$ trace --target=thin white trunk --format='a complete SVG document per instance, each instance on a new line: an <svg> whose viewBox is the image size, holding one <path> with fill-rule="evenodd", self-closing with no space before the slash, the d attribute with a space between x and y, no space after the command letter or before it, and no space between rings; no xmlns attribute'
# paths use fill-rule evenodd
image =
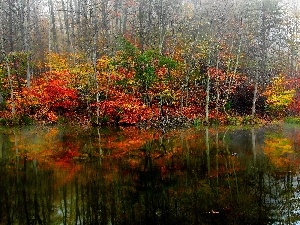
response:
<svg viewBox="0 0 300 225"><path fill-rule="evenodd" d="M220 96L220 89L219 84L220 86L219 77L217 73L216 80L216 90L217 94L216 103L216 113L218 116L219 112L219 108ZM219 69L219 51L217 54L216 72L218 73Z"/></svg>
<svg viewBox="0 0 300 225"><path fill-rule="evenodd" d="M6 56L6 61L5 61L7 72L8 79L9 83L10 91L10 96L11 100L12 112L11 110L12 115L15 115L16 112L15 107L14 93L13 84L11 76L11 72L9 64L7 57Z"/></svg>
<svg viewBox="0 0 300 225"><path fill-rule="evenodd" d="M97 68L96 70L97 62L97 50L98 32L98 28L97 23L98 23L95 10L94 12L93 10L93 23L94 29L93 46L93 56L92 56L94 71L94 77L96 85L96 100L97 104L96 115L96 122L98 126L99 124L100 110L99 106L100 100L99 86L97 78ZM93 3L96 5L96 2Z"/></svg>
<svg viewBox="0 0 300 225"><path fill-rule="evenodd" d="M24 13L24 47L26 54L27 52L27 57L26 61L27 65L26 78L27 87L30 88L31 79L30 62L30 56L29 52L30 48L29 39L29 32L28 28L30 15L29 1L27 0L26 1L26 10Z"/></svg>
<svg viewBox="0 0 300 225"><path fill-rule="evenodd" d="M206 97L205 112L205 122L208 123L209 123L209 111L210 95L210 71L209 69L207 73L206 86Z"/></svg>
<svg viewBox="0 0 300 225"><path fill-rule="evenodd" d="M27 87L30 88L31 84L31 75L30 67L30 63L29 59L30 61L30 56L27 56L27 70L26 75Z"/></svg>
<svg viewBox="0 0 300 225"><path fill-rule="evenodd" d="M48 28L48 56L49 54L48 59L49 70L50 76L52 72L51 57L52 50L51 37L51 26L50 22L49 23ZM50 21L51 21L51 17L49 12L49 21ZM46 78L47 80L47 75Z"/></svg>
<svg viewBox="0 0 300 225"><path fill-rule="evenodd" d="M258 86L258 70L256 70L255 81L253 82L255 82L253 95L252 104L252 110L251 114L253 118L254 117L256 112L256 104L257 100Z"/></svg>

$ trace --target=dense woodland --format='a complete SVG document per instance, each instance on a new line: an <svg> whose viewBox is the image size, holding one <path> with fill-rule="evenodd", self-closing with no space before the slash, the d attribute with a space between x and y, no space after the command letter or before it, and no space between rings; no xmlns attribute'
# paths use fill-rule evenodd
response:
<svg viewBox="0 0 300 225"><path fill-rule="evenodd" d="M27 123L34 121L50 123L73 121L84 124L107 124L128 125L143 124L147 126L158 124L165 126L172 124L182 125L188 122L199 123L223 123L227 124L252 123L258 118L267 120L287 116L297 116L300 112L299 71L300 7L296 0L220 0L216 1L206 0L7 0L1 0L0 11L1 60L0 67L0 122L4 124Z"/></svg>

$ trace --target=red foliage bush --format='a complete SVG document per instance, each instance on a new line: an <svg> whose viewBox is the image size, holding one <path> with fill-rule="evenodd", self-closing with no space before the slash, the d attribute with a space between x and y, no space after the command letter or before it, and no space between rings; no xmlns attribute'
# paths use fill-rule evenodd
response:
<svg viewBox="0 0 300 225"><path fill-rule="evenodd" d="M151 115L151 111L141 100L123 92L115 90L109 90L109 97L107 100L101 101L98 105L100 111L101 117L107 117L109 123L127 124L132 125L137 123L143 121L147 120ZM97 107L97 103L93 105Z"/></svg>
<svg viewBox="0 0 300 225"><path fill-rule="evenodd" d="M37 119L47 119L51 121L57 121L57 114L63 114L70 111L75 109L78 105L78 100L77 91L70 86L68 77L71 75L67 72L53 72L51 73L46 73L41 77L33 80L30 88L23 88L21 95L24 96L20 99L18 99L18 103L24 111L33 116Z"/></svg>

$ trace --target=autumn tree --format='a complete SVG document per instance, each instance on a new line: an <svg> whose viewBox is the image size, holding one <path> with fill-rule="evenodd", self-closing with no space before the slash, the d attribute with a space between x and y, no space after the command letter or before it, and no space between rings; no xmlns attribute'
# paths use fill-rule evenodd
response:
<svg viewBox="0 0 300 225"><path fill-rule="evenodd" d="M279 76L272 79L270 84L266 89L264 93L267 99L266 100L266 106L268 111L271 115L280 116L284 115L286 114L286 110L291 104L293 100L295 94L295 90L293 89L289 89L290 85L288 80L287 79L283 74L279 74Z"/></svg>

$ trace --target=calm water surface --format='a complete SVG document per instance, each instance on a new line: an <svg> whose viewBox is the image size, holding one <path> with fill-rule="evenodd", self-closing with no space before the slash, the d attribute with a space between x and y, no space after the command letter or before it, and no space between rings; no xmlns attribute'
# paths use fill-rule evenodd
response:
<svg viewBox="0 0 300 225"><path fill-rule="evenodd" d="M40 127L0 128L0 224L106 224L152 224L270 224L300 224L300 127L282 124L253 128L208 128L176 130L163 134L158 131L140 130L135 128L103 129L87 129L76 127Z"/></svg>

